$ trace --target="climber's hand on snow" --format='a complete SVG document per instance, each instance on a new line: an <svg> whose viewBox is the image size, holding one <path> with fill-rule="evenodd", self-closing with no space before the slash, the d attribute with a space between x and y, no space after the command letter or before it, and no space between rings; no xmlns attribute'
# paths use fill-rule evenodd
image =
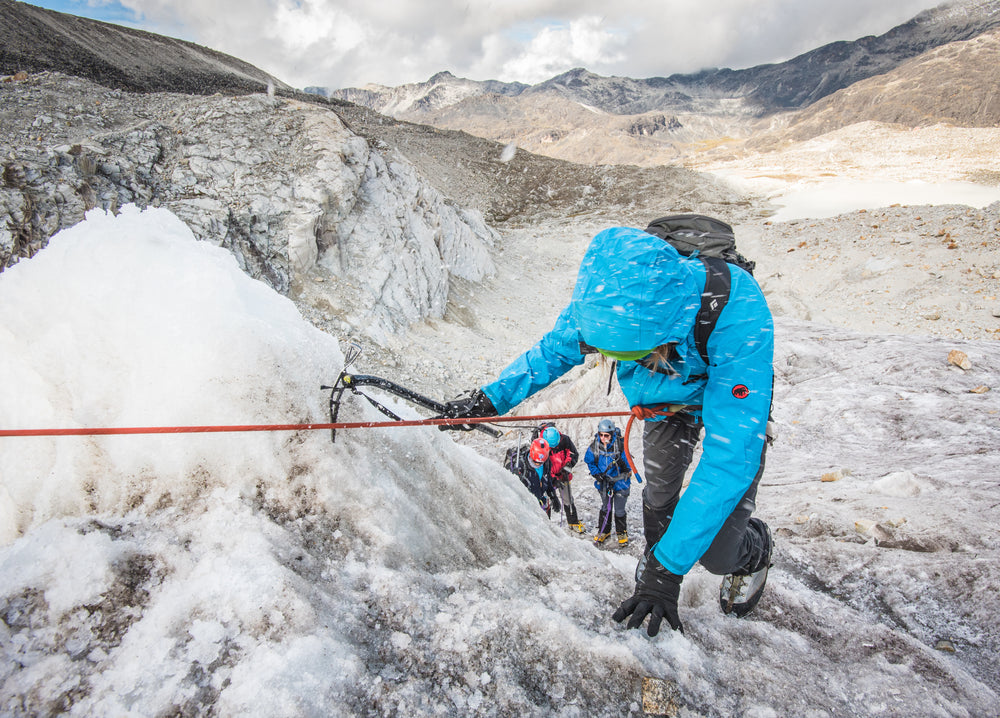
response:
<svg viewBox="0 0 1000 718"><path fill-rule="evenodd" d="M454 400L446 402L444 412L440 418L474 418L498 416L497 411L488 397L479 388ZM456 425L443 425L439 426L440 431L451 430L470 431L475 428L475 424L460 424Z"/></svg>
<svg viewBox="0 0 1000 718"><path fill-rule="evenodd" d="M679 618L677 605L682 577L667 571L650 551L646 558L646 566L636 585L633 596L625 600L612 616L613 620L621 622L628 618L627 629L640 628L646 617L650 617L647 632L650 637L655 636L659 632L662 619L666 618L671 628L683 632L683 628Z"/></svg>

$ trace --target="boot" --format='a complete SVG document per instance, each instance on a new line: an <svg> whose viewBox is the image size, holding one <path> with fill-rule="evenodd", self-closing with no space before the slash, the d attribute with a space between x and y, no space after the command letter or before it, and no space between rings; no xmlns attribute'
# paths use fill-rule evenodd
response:
<svg viewBox="0 0 1000 718"><path fill-rule="evenodd" d="M603 544L607 540L610 535L610 532L601 532L599 528L597 533L593 538L594 544Z"/></svg>
<svg viewBox="0 0 1000 718"><path fill-rule="evenodd" d="M756 530L763 539L762 551L753 562L742 570L725 576L720 587L720 605L725 614L733 614L738 617L743 617L752 611L760 600L766 581L773 549L773 542L770 530L766 523L755 517L749 519L748 530Z"/></svg>
<svg viewBox="0 0 1000 718"><path fill-rule="evenodd" d="M619 546L628 546L629 540L627 530L627 516L623 515L621 516L615 515L614 519L615 521L615 528L618 539Z"/></svg>
<svg viewBox="0 0 1000 718"><path fill-rule="evenodd" d="M610 534L609 518L605 509L603 507L599 512L597 526L595 527L596 533L594 540L601 544ZM604 538L598 540L598 536L602 536L603 534Z"/></svg>
<svg viewBox="0 0 1000 718"><path fill-rule="evenodd" d="M581 534L585 533L585 525L581 522L574 522L568 524L568 528L573 532Z"/></svg>

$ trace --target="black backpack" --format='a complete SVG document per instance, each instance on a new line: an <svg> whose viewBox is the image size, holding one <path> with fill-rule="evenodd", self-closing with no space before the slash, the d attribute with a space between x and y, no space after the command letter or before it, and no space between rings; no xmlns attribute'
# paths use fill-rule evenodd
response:
<svg viewBox="0 0 1000 718"><path fill-rule="evenodd" d="M707 341L729 297L731 284L730 273L723 263L733 264L752 275L756 264L736 251L735 236L731 226L720 220L697 214L681 214L662 217L651 221L644 232L665 240L684 256L694 256L701 260L706 270L706 282L699 311L696 318L695 337L696 346L703 360L708 364Z"/></svg>
<svg viewBox="0 0 1000 718"><path fill-rule="evenodd" d="M525 449L527 445L512 446L506 449L504 459L504 465L506 469L515 474L519 474L521 468L525 462L526 453Z"/></svg>
<svg viewBox="0 0 1000 718"><path fill-rule="evenodd" d="M732 227L723 221L702 215L694 214L682 214L662 217L651 221L645 230L649 234L659 237L667 241L684 256L696 255L701 258L717 258L738 266L752 275L756 264L739 253L736 248L735 237Z"/></svg>

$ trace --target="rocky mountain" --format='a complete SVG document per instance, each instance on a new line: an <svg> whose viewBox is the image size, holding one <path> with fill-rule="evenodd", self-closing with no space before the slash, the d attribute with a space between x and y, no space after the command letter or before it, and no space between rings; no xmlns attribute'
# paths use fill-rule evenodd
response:
<svg viewBox="0 0 1000 718"><path fill-rule="evenodd" d="M890 71L910 59L948 43L970 39L1000 26L1000 3L995 0L961 0L946 3L927 11L879 36L867 36L851 42L846 41L831 43L782 63L739 70L712 70L687 77L692 84L704 84L727 96L742 97L765 113L805 107L839 90L864 79Z"/></svg>
<svg viewBox="0 0 1000 718"><path fill-rule="evenodd" d="M936 48L906 62L887 73L860 81L820 100L791 116L787 129L752 139L750 145L760 148L791 140L805 140L855 123L871 121L917 127L942 123L962 127L995 127L1000 125L1000 97L997 93L998 69L1000 65L1000 29L994 29L969 40L953 42Z"/></svg>
<svg viewBox="0 0 1000 718"><path fill-rule="evenodd" d="M246 62L196 44L151 33L49 10L13 0L0 0L0 74L13 75L19 72L35 73L49 70L89 78L106 86L137 92L168 91L196 94L260 92L270 86L278 90L291 90L288 85Z"/></svg>
<svg viewBox="0 0 1000 718"><path fill-rule="evenodd" d="M958 0L927 11L877 37L869 36L852 41L834 42L781 63L738 69L709 69L696 73L639 79L600 76L579 67L536 85L527 86L490 81L478 83L442 72L424 82L392 88L374 86L321 91L327 96L348 99L389 115L414 119L421 112L435 111L470 98L491 94L513 97L552 94L611 114L630 115L652 112L685 113L719 110L721 100L740 100L747 110L760 114L804 107L860 80L888 72L908 60L947 43L970 39L1000 25L1000 0Z"/></svg>
<svg viewBox="0 0 1000 718"><path fill-rule="evenodd" d="M428 81L394 88L380 85L369 85L362 88L349 88L333 91L323 87L307 87L304 91L328 97L334 97L373 109L390 116L411 111L432 111L453 105L469 97L485 95L516 96L528 89L529 85L517 82L507 83L491 80L480 82L457 77L446 70L431 76Z"/></svg>
<svg viewBox="0 0 1000 718"><path fill-rule="evenodd" d="M899 101L887 103L878 113L865 113L865 100L859 96L856 111L848 108L838 113L844 123L857 116L923 124L939 120L990 126L1000 121L987 98L995 88L990 57L976 57L987 50L974 43L963 51L948 50L950 71L972 90L968 106L983 98L979 112L968 109L956 115L921 93L939 80L919 77L936 66L933 53L951 45L990 35L1000 26L1000 0L964 0L929 10L880 36L829 44L785 62L739 70L714 69L692 74L643 79L600 76L579 68L522 90L506 85L499 93L487 89L487 83L476 83L441 72L426 82L392 88L344 89L325 94L350 99L395 117L449 129L459 129L502 142L512 142L531 151L576 162L628 163L646 166L675 162L732 140L745 138L795 121L794 114L861 82L877 87L880 78L901 71L912 76L913 96L903 97L906 87L894 88ZM835 129L829 111L825 128Z"/></svg>
<svg viewBox="0 0 1000 718"><path fill-rule="evenodd" d="M335 113L316 105L261 94L210 97L162 93L128 93L57 73L43 73L2 85L3 103L0 113L3 183L0 189L0 246L4 267L40 250L55 231L79 222L91 207L114 211L127 203L168 207L202 239L230 249L246 272L285 294L295 295L314 276L342 275L343 280L325 285L345 298L335 302L341 322L358 323L377 337L421 318L444 314L451 276L480 279L493 268L487 249L497 238L478 212L459 207L421 180L412 165L374 147L347 128Z"/></svg>

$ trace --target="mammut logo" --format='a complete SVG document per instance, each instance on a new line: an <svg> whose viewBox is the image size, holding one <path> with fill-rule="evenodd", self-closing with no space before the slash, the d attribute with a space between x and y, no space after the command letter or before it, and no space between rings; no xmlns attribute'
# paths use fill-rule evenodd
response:
<svg viewBox="0 0 1000 718"><path fill-rule="evenodd" d="M749 396L750 392L749 388L742 384L740 384L733 387L732 392L733 396L738 399L744 399Z"/></svg>

